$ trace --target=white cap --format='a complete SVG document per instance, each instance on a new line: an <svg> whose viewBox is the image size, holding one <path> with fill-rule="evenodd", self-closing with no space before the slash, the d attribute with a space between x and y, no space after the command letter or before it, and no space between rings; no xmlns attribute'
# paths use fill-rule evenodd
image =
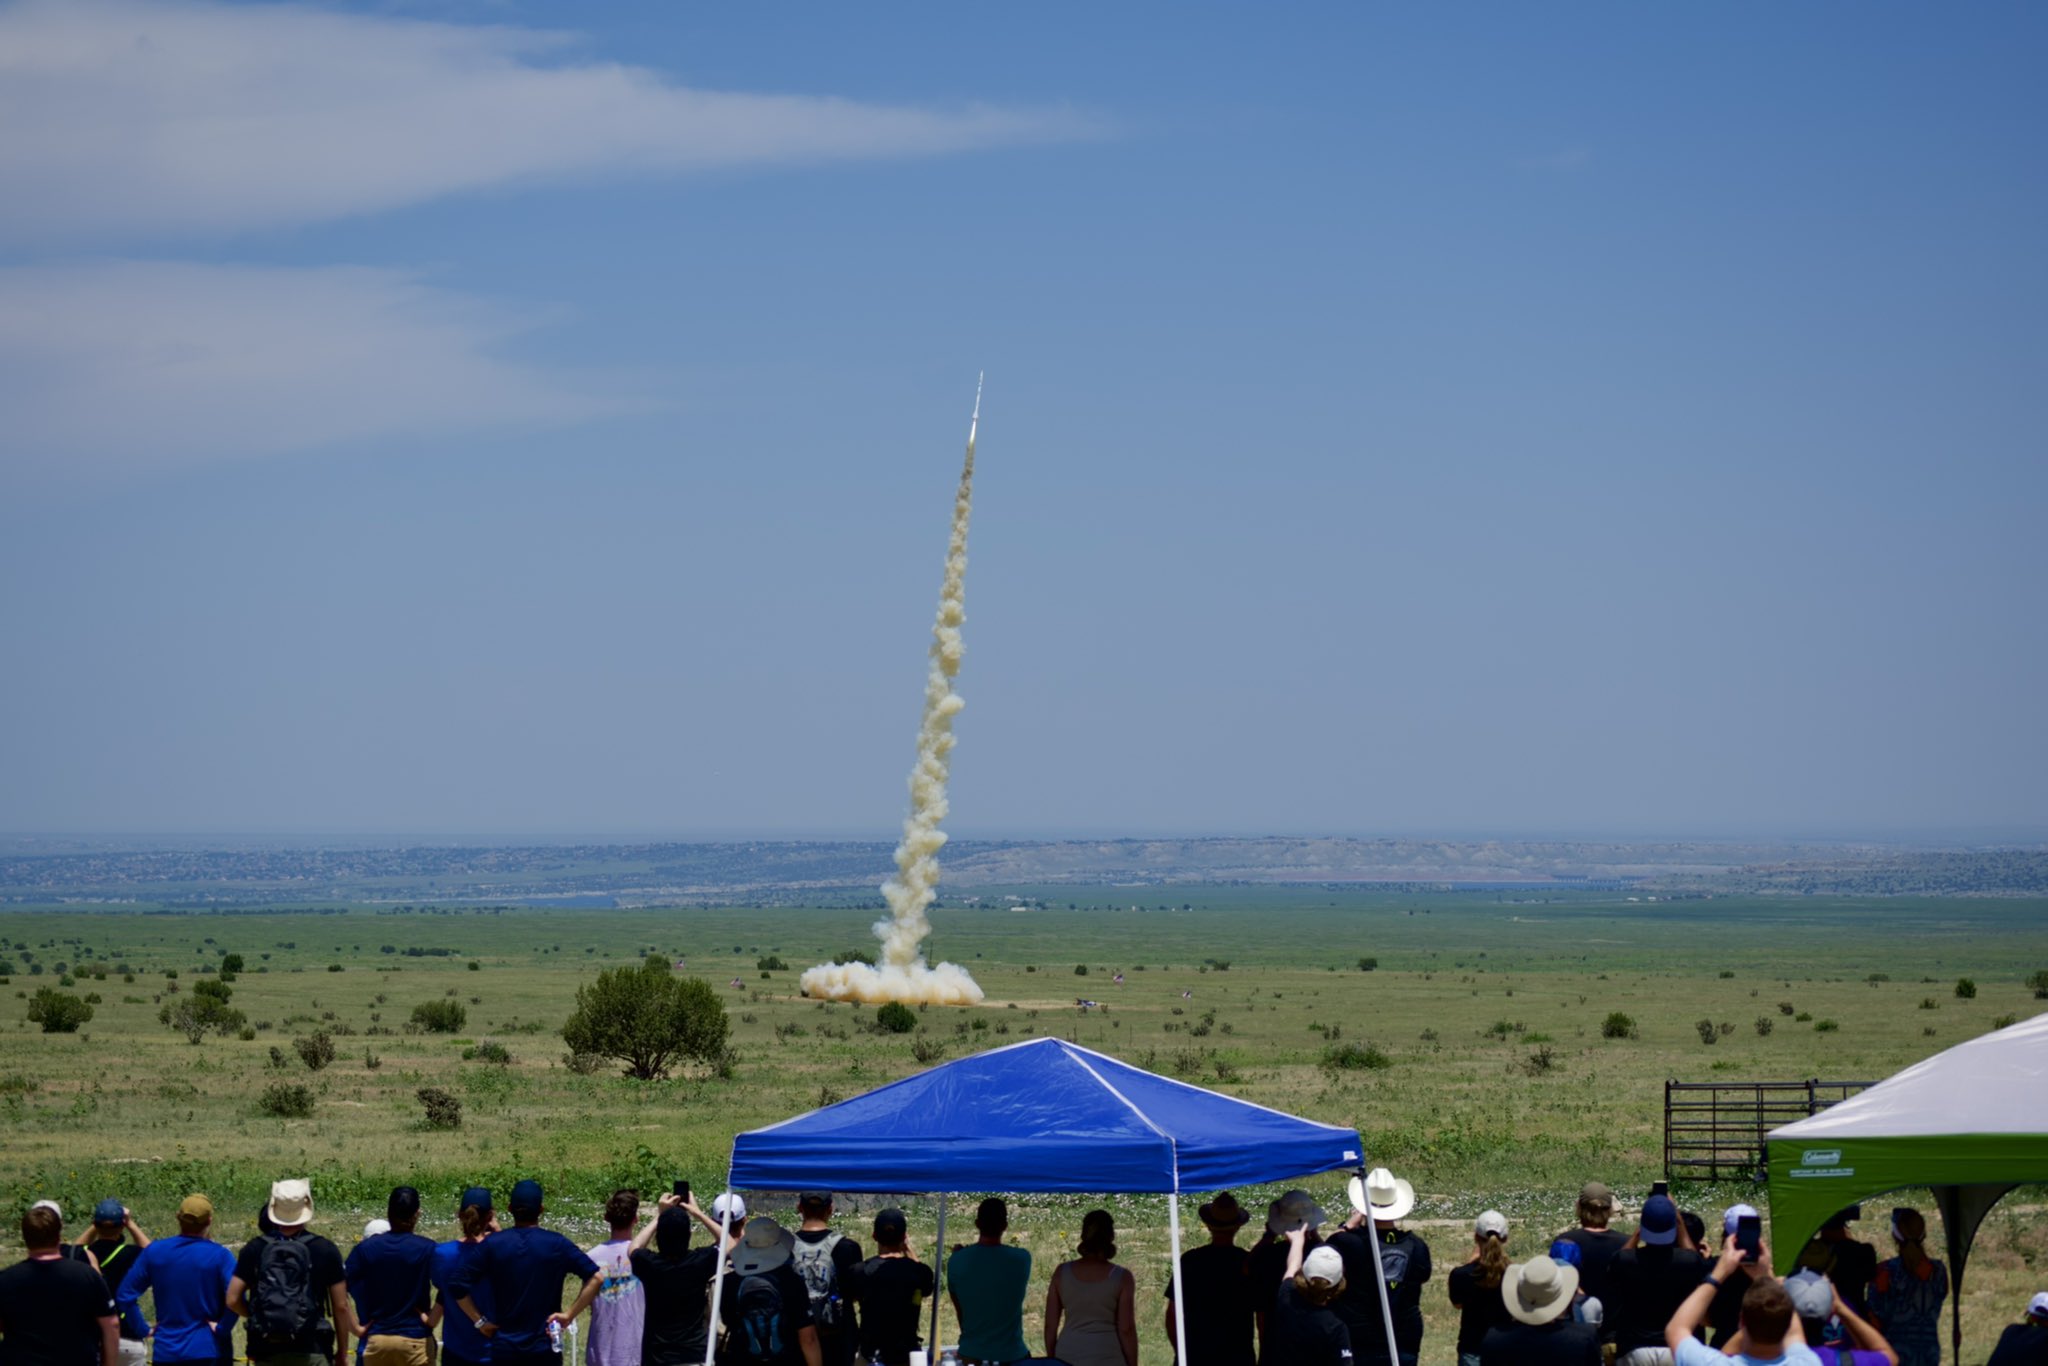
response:
<svg viewBox="0 0 2048 1366"><path fill-rule="evenodd" d="M710 1212L714 1221L722 1223L735 1223L747 1218L747 1209L743 1198L733 1192L724 1192L713 1200Z"/></svg>
<svg viewBox="0 0 2048 1366"><path fill-rule="evenodd" d="M60 1224L63 1222L63 1214L60 1206L54 1200L45 1199L36 1201L30 1209L48 1209L56 1215Z"/></svg>
<svg viewBox="0 0 2048 1366"><path fill-rule="evenodd" d="M1343 1280L1344 1268L1342 1259L1336 1250L1325 1245L1314 1248L1307 1254L1302 1266L1302 1274L1305 1279L1334 1287Z"/></svg>
<svg viewBox="0 0 2048 1366"><path fill-rule="evenodd" d="M2035 1293L2029 1303L2028 1312L2029 1316L2048 1320L2048 1292Z"/></svg>
<svg viewBox="0 0 2048 1366"><path fill-rule="evenodd" d="M365 1239L390 1232L392 1227L388 1220L380 1217L369 1220L364 1226L363 1235Z"/></svg>
<svg viewBox="0 0 2048 1366"><path fill-rule="evenodd" d="M1505 1239L1508 1232L1508 1224L1504 1215L1496 1210L1487 1210L1475 1220L1474 1231L1475 1237L1485 1236L1489 1235Z"/></svg>
<svg viewBox="0 0 2048 1366"><path fill-rule="evenodd" d="M1737 1204L1725 1210L1723 1223L1724 1233L1730 1234L1735 1233L1739 1219L1746 1217L1760 1217L1758 1212L1753 1206L1746 1204Z"/></svg>

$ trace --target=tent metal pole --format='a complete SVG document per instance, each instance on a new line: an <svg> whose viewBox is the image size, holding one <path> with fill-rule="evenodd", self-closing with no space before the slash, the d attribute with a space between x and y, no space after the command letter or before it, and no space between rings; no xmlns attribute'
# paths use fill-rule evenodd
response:
<svg viewBox="0 0 2048 1366"><path fill-rule="evenodd" d="M1172 1256L1170 1280L1173 1290L1174 1333L1178 1366L1187 1366L1188 1360L1185 1312L1186 1286L1178 1280L1182 1266L1182 1234L1179 1210L1178 1174L1176 1169L1175 1181L1176 1189L1169 1196L1169 1221Z"/></svg>
<svg viewBox="0 0 2048 1366"><path fill-rule="evenodd" d="M929 1361L937 1361L940 1350L939 1332L940 1326L940 1310L944 1295L946 1218L947 1214L947 1195L942 1192L939 1200L936 1241L934 1251L935 1288L932 1300L931 1328L927 1348Z"/></svg>
<svg viewBox="0 0 2048 1366"><path fill-rule="evenodd" d="M706 1327L706 1349L702 1366L713 1366L720 1316L722 1287L728 1258L726 1245L730 1238L731 1206L729 1200L720 1214L717 1253ZM731 1193L730 1168L725 1191Z"/></svg>
<svg viewBox="0 0 2048 1366"><path fill-rule="evenodd" d="M1372 1261L1385 1332L1389 1363L1398 1363L1399 1355L1394 1332L1390 1302L1376 1224L1371 1211L1370 1198L1368 1193L1364 1213L1372 1257ZM1361 1167L1359 1177L1362 1183L1366 1174Z"/></svg>

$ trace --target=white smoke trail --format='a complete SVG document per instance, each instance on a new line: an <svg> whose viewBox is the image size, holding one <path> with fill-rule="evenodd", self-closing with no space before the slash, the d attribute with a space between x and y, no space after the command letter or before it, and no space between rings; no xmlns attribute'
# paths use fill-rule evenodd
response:
<svg viewBox="0 0 2048 1366"><path fill-rule="evenodd" d="M939 826L949 812L947 789L950 755L956 742L952 724L965 703L953 689L963 658L964 580L980 391L979 382L953 514L942 591L934 625L916 762L910 777L911 805L895 855L896 875L881 887L891 915L872 927L883 948L879 964L820 965L803 973L800 988L809 997L880 1002L974 1004L985 995L964 968L951 963L927 964L919 947L931 930L926 912L934 900L941 870L936 856L948 838Z"/></svg>

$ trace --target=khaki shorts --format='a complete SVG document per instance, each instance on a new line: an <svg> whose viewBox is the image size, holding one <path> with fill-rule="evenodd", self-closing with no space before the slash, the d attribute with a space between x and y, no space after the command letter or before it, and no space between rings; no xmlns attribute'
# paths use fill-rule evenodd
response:
<svg viewBox="0 0 2048 1366"><path fill-rule="evenodd" d="M119 1339L119 1366L146 1366L150 1359L150 1346L146 1340L124 1338Z"/></svg>
<svg viewBox="0 0 2048 1366"><path fill-rule="evenodd" d="M363 1366L432 1366L433 1356L431 1339L424 1337L416 1338L393 1335L371 1335L365 1341Z"/></svg>

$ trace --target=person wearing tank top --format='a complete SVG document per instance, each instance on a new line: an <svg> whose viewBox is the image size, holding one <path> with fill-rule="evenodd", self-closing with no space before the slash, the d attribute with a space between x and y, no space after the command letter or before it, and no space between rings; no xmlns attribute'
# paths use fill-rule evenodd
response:
<svg viewBox="0 0 2048 1366"><path fill-rule="evenodd" d="M1128 1270L1115 1264L1114 1222L1108 1211L1097 1209L1085 1215L1076 1259L1059 1265L1052 1276L1045 1313L1046 1354L1072 1366L1137 1366L1134 1279Z"/></svg>

